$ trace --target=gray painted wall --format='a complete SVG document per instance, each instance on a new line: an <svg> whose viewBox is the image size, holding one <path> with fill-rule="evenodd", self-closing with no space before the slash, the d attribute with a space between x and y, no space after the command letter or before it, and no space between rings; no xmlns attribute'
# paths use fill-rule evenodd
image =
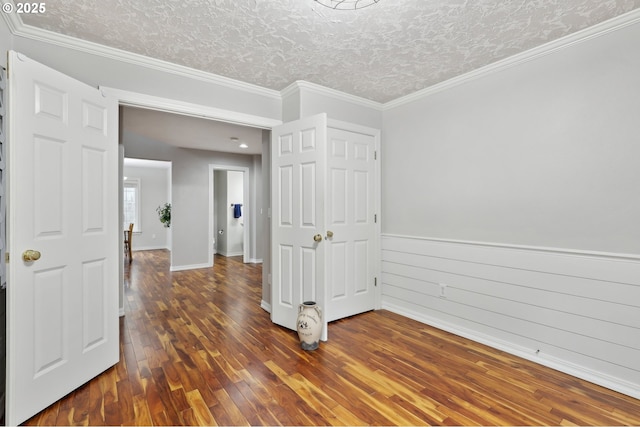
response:
<svg viewBox="0 0 640 427"><path fill-rule="evenodd" d="M640 254L640 199L638 195L640 146L638 134L640 71L640 23L571 46L384 112L383 164L383 233L620 253Z"/></svg>

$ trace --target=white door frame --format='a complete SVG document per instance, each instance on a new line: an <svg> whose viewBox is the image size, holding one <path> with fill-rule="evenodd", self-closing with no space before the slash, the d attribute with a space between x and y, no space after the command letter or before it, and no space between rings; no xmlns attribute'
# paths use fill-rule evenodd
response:
<svg viewBox="0 0 640 427"><path fill-rule="evenodd" d="M177 100L108 87L101 86L98 88L118 100L119 106L127 106L145 108L160 111L214 120L262 129L270 129L275 126L282 124L281 120L232 111L204 105L191 103Z"/></svg>
<svg viewBox="0 0 640 427"><path fill-rule="evenodd" d="M250 246L248 228L252 226L253 219L250 214L252 208L249 187L249 167L232 166L217 164L209 164L209 260L213 260L213 240L216 232L214 228L214 219L215 211L214 206L215 202L214 185L214 171L234 171L243 172L243 216L250 218L245 224L243 231L243 262L246 263L250 262L250 253L249 255Z"/></svg>

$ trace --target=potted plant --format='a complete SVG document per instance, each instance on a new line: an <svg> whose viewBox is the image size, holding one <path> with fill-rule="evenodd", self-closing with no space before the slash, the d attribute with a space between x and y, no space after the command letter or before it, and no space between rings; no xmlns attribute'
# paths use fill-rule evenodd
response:
<svg viewBox="0 0 640 427"><path fill-rule="evenodd" d="M171 224L171 204L166 202L163 206L159 206L156 210L159 216L159 219L161 223L163 223L164 227L169 228Z"/></svg>

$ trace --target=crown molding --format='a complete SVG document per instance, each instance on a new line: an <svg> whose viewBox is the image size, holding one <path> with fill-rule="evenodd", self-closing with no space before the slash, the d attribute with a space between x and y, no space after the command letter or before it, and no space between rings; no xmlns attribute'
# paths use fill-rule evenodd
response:
<svg viewBox="0 0 640 427"><path fill-rule="evenodd" d="M293 94L297 91L304 90L313 93L329 97L364 107L371 108L378 111L382 111L384 104L344 92L317 84L302 80L298 80L288 86L280 92L281 96L284 98Z"/></svg>
<svg viewBox="0 0 640 427"><path fill-rule="evenodd" d="M15 13L10 14L2 13L11 32L15 36L34 40L56 45L61 47L75 50L144 67L210 83L236 90L240 90L257 95L279 100L281 96L279 91L267 88L184 66L111 47L42 29L25 25Z"/></svg>
<svg viewBox="0 0 640 427"><path fill-rule="evenodd" d="M19 28L24 25L19 17L18 13L7 13L3 12L1 15L5 21L11 33L15 35ZM7 3L11 4L13 10L15 11L15 6L12 0L6 0L2 3Z"/></svg>
<svg viewBox="0 0 640 427"><path fill-rule="evenodd" d="M589 40L621 29L640 22L640 8L558 39L472 71L388 102L382 105L383 111L398 107L418 100L490 74L510 68Z"/></svg>
<svg viewBox="0 0 640 427"><path fill-rule="evenodd" d="M300 88L298 82L299 84L299 81L295 81L280 91L280 94L283 99L296 94L299 93Z"/></svg>

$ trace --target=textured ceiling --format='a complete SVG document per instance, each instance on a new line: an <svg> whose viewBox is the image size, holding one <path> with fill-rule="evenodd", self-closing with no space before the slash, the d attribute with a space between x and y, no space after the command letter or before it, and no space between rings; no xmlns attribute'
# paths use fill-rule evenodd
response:
<svg viewBox="0 0 640 427"><path fill-rule="evenodd" d="M280 91L296 80L304 80L380 102L387 102L548 42L640 7L640 0L386 0L359 10L332 10L309 0L57 0L46 2L46 13L20 15L25 24L224 76Z"/></svg>

